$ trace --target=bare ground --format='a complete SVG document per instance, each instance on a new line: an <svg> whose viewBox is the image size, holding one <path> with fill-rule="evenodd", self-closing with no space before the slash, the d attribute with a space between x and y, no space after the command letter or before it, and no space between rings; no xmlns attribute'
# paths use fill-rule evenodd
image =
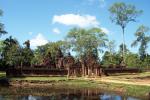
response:
<svg viewBox="0 0 150 100"><path fill-rule="evenodd" d="M126 84L135 85L139 85L150 86L150 72L145 72L143 73L126 74L121 74L123 75L118 74L107 76L103 76L100 78L93 78L91 79L99 82L104 82L117 83ZM88 79L87 77L86 79Z"/></svg>

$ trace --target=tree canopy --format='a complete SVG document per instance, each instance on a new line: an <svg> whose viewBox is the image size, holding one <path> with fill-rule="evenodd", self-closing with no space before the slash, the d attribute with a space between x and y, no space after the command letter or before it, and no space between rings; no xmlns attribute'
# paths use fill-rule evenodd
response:
<svg viewBox="0 0 150 100"><path fill-rule="evenodd" d="M80 56L90 52L99 51L97 50L102 51L102 47L105 47L106 45L106 41L108 41L107 36L100 28L82 29L84 28L74 28L70 30L67 36L67 39L71 45L72 50L76 52L78 52L76 53Z"/></svg>

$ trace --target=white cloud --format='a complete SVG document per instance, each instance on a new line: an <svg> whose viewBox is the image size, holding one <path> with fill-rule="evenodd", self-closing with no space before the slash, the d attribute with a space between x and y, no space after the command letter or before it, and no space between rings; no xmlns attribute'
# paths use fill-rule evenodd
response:
<svg viewBox="0 0 150 100"><path fill-rule="evenodd" d="M101 27L101 29L104 33L109 34L110 32L107 28Z"/></svg>
<svg viewBox="0 0 150 100"><path fill-rule="evenodd" d="M41 46L42 45L46 45L44 44L48 43L48 39L47 41L44 36L40 33L38 33L38 35L34 38L30 40L31 46L34 47Z"/></svg>
<svg viewBox="0 0 150 100"><path fill-rule="evenodd" d="M55 15L53 18L53 23L60 23L66 25L70 26L68 25L70 25L82 27L90 27L91 26L96 27L100 24L99 23L96 18L95 16L87 15L82 16L78 14L66 14L62 15Z"/></svg>
<svg viewBox="0 0 150 100"><path fill-rule="evenodd" d="M57 34L60 34L60 30L58 28L54 28L52 31Z"/></svg>

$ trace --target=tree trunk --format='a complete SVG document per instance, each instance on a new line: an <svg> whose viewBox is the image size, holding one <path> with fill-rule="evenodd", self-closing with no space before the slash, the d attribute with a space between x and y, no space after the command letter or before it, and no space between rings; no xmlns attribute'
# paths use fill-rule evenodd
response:
<svg viewBox="0 0 150 100"><path fill-rule="evenodd" d="M69 78L70 74L70 69L68 65L68 69L67 67L68 71L68 73L67 78Z"/></svg>
<svg viewBox="0 0 150 100"><path fill-rule="evenodd" d="M122 55L123 57L123 63L125 63L125 42L124 31L124 27L122 27L123 35L123 51Z"/></svg>
<svg viewBox="0 0 150 100"><path fill-rule="evenodd" d="M91 69L92 68L88 67L88 76L91 76Z"/></svg>
<svg viewBox="0 0 150 100"><path fill-rule="evenodd" d="M86 67L86 71L84 72L86 72L86 76L88 76L88 67Z"/></svg>
<svg viewBox="0 0 150 100"><path fill-rule="evenodd" d="M84 77L86 73L85 70L86 72L85 66L86 65L82 64L82 76Z"/></svg>

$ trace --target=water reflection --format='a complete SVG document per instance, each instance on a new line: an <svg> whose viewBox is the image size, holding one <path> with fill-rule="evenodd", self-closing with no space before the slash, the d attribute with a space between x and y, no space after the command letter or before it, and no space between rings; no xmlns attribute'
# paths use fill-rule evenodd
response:
<svg viewBox="0 0 150 100"><path fill-rule="evenodd" d="M124 97L117 95L113 95L109 94L99 95L92 97L87 97L82 95L70 94L61 94L59 95L43 96L36 96L30 95L26 96L12 95L7 95L3 96L3 95L0 96L0 100L140 100L140 99L129 97Z"/></svg>
<svg viewBox="0 0 150 100"><path fill-rule="evenodd" d="M100 100L139 100L141 99L130 97L125 97L117 95L109 94L102 94L104 95L100 95Z"/></svg>
<svg viewBox="0 0 150 100"><path fill-rule="evenodd" d="M0 88L0 100L143 100L138 98L122 96L114 94L105 93L99 90L93 89L95 90L87 89L79 89L81 90L75 89L62 89L56 88L58 89L50 88L43 89L37 88L39 89L35 88L13 88L15 89L4 88L6 89Z"/></svg>

